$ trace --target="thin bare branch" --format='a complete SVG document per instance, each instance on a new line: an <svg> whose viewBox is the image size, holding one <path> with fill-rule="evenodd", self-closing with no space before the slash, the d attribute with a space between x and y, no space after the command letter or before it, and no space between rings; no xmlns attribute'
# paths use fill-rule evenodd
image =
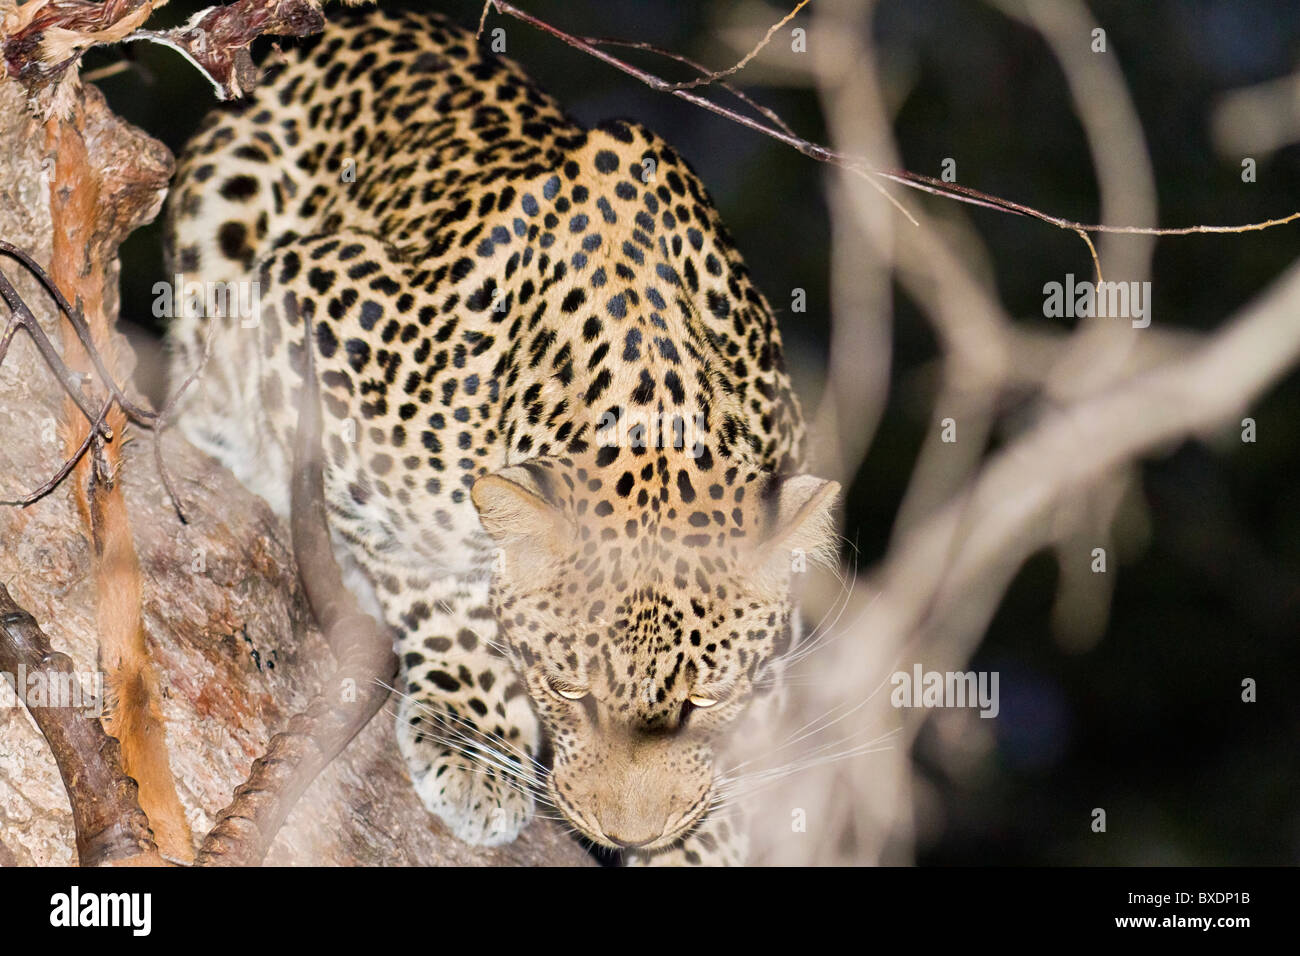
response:
<svg viewBox="0 0 1300 956"><path fill-rule="evenodd" d="M1112 233L1163 236L1257 231L1290 223L1300 218L1300 211L1281 218L1241 225L1200 225L1184 227L1115 226L1104 224L1088 224L1052 215L1025 204L1002 198L968 187L904 170L884 170L876 168L862 158L850 156L810 141L776 125L769 125L695 93L685 85L667 81L601 49L609 40L571 34L503 0L486 0L482 15L484 22L489 7L538 29L630 76L653 89L670 94L790 146L809 158L845 169L868 180L881 179L964 203L1028 217L1078 233Z"/></svg>
<svg viewBox="0 0 1300 956"><path fill-rule="evenodd" d="M688 66L703 74L710 74L708 68L693 59L645 41L636 41L613 38L592 38L593 43L600 46L612 46L649 52L670 59ZM717 85L766 118L784 132L792 136L797 135L781 117L772 109L756 102L733 84L717 81Z"/></svg>
<svg viewBox="0 0 1300 956"><path fill-rule="evenodd" d="M65 390L93 426L75 453L65 460L55 474L31 492L17 498L0 499L0 506L27 506L47 495L61 483L96 442L112 441L114 432L105 422L114 403L135 423L154 428L155 458L162 482L181 521L186 522L185 512L162 456L161 435L176 404L206 363L208 352L206 346L203 362L169 399L161 412L154 412L136 404L127 397L107 368L80 310L71 306L45 270L28 253L0 239L0 252L14 257L39 279L73 327L109 394L109 399L98 413L92 409L81 389L82 375L68 369L31 311L4 274L0 271L0 296L11 309L11 319L0 339L0 365L2 365L14 336L21 329L28 333L46 363L59 379Z"/></svg>
<svg viewBox="0 0 1300 956"><path fill-rule="evenodd" d="M720 71L710 72L699 79L673 84L672 89L691 89L706 86L739 72L761 52L770 42L774 34L798 14L810 0L799 0L794 9L779 21L771 26L763 38L743 57L733 66Z"/></svg>

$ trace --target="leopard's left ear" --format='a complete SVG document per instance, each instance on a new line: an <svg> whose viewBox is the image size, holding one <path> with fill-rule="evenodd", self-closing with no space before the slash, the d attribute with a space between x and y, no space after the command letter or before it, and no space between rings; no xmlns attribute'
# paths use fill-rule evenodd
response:
<svg viewBox="0 0 1300 956"><path fill-rule="evenodd" d="M774 573L787 572L802 561L809 565L816 563L833 563L835 555L835 527L832 517L834 501L840 490L839 483L810 475L796 475L780 480L775 492L771 517L760 547L765 568Z"/></svg>
<svg viewBox="0 0 1300 956"><path fill-rule="evenodd" d="M556 490L551 472L543 464L531 461L481 476L471 487L471 497L485 532L515 561L531 568L563 553L572 542L573 528L556 499Z"/></svg>

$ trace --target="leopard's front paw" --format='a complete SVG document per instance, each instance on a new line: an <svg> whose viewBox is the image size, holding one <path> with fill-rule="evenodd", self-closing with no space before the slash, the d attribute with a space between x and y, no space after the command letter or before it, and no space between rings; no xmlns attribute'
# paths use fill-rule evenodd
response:
<svg viewBox="0 0 1300 956"><path fill-rule="evenodd" d="M444 821L455 837L467 843L492 846L513 841L532 817L534 806L533 796L519 789L520 784L506 778L506 771L475 766L468 758L458 754L445 753L422 765L425 769L418 771L408 758L417 793L425 806Z"/></svg>
<svg viewBox="0 0 1300 956"><path fill-rule="evenodd" d="M419 714L399 714L399 747L412 778L417 793L428 810L441 818L456 838L471 844L493 846L513 841L532 817L535 802L530 781L524 778L526 761L512 755L511 750L484 743L477 748L470 733L449 734L446 721L436 721Z"/></svg>

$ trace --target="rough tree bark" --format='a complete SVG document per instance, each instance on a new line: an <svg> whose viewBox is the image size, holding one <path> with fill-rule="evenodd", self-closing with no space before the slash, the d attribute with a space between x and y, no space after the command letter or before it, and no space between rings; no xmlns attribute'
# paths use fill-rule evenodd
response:
<svg viewBox="0 0 1300 956"><path fill-rule="evenodd" d="M197 845L274 734L311 699L331 665L329 652L310 618L295 570L288 529L225 471L171 432L164 439L164 457L190 522L179 522L154 463L151 435L114 421L115 474L138 570L141 639L148 652L158 729L192 847ZM14 81L0 78L0 235L47 266L57 258L53 223L62 222L61 244L81 255L93 237L99 275L80 265L110 329L118 312L116 246L130 229L157 214L172 162L164 147L113 117L96 90L86 90L74 122L101 181L101 204L77 214L96 217L79 236L68 218L77 198L60 191L51 144L60 141L27 108L24 90ZM268 855L270 864L559 865L589 862L585 853L552 822L536 820L513 845L491 849L472 848L454 840L418 802L395 748L390 707L370 724L320 777L289 817ZM115 578L104 572L85 507L85 470L79 469L54 491L26 508L0 507L0 579L81 673L111 669L101 657L105 609L119 596L103 593ZM68 798L48 748L24 706L0 706L0 865L74 864L76 855ZM19 333L0 371L0 498L18 498L55 472L73 442L64 392L28 338ZM18 263L6 257L0 265L56 344L68 341L50 297ZM113 373L128 384L136 357L122 337L112 331Z"/></svg>

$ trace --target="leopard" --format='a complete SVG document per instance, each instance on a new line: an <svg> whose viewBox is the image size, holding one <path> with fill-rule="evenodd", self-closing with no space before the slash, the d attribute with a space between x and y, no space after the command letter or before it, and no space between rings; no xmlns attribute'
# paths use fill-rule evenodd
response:
<svg viewBox="0 0 1300 956"><path fill-rule="evenodd" d="M695 170L660 136L630 118L583 126L514 64L438 13L368 9L333 13L323 31L272 57L255 92L211 111L181 156L166 216L166 259L179 284L244 292L177 309L166 336L171 379L196 378L175 411L183 436L229 469L280 516L288 516L298 400L308 368L319 388L328 527L350 591L390 630L400 663L395 709L397 745L420 800L458 839L477 845L509 843L536 815L557 817L587 845L630 865L720 865L746 862L749 841L726 796L728 742L781 698L783 666L804 635L794 581L806 560L833 560L836 483L807 472L806 424L788 375L778 326Z"/></svg>

